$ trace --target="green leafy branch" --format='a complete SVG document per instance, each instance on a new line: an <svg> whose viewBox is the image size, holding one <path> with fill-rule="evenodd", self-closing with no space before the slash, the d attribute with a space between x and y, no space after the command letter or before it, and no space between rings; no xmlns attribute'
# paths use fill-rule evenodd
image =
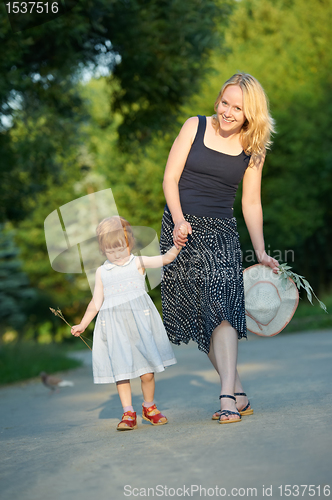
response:
<svg viewBox="0 0 332 500"><path fill-rule="evenodd" d="M279 265L278 273L282 280L281 285L286 288L288 278L291 278L294 282L299 290L301 287L305 289L309 301L313 306L312 297L313 295L319 303L320 307L327 313L327 309L325 304L321 301L317 297L308 281L302 276L289 270L293 268L286 263Z"/></svg>

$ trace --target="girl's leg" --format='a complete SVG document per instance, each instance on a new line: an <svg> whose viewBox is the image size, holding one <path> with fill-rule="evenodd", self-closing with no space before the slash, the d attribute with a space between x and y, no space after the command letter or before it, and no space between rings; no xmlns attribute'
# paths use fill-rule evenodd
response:
<svg viewBox="0 0 332 500"><path fill-rule="evenodd" d="M124 411L133 411L132 406L132 398L130 382L129 380L122 380L124 381L120 381L116 382L118 392ZM132 409L127 409L130 408Z"/></svg>
<svg viewBox="0 0 332 500"><path fill-rule="evenodd" d="M119 395L123 409L124 413L123 417L121 421L117 426L117 430L123 431L135 429L137 428L136 414L133 409L132 404L132 399L130 381L128 380L123 380L116 383ZM133 413L126 413L131 412Z"/></svg>
<svg viewBox="0 0 332 500"><path fill-rule="evenodd" d="M215 356L215 350L213 342L213 338L211 336L210 349L210 350L208 354L208 357L218 374L220 376ZM235 385L234 392L237 393L243 393L245 392L242 385L237 369L236 368L235 379ZM240 410L245 407L248 403L248 399L247 396L237 396L236 398L237 400L236 405L238 410Z"/></svg>
<svg viewBox="0 0 332 500"><path fill-rule="evenodd" d="M144 399L144 402L153 404L155 388L155 382L154 373L146 373L140 377L141 379L141 386Z"/></svg>
<svg viewBox="0 0 332 500"><path fill-rule="evenodd" d="M229 395L233 396L235 391L237 357L238 349L238 335L236 330L232 327L228 321L224 321L212 332L212 339L213 351L209 354L209 358L219 374L221 383L221 395ZM234 400L227 398L220 398L221 410L237 411ZM236 415L230 415L221 417L222 420L237 420L240 418Z"/></svg>
<svg viewBox="0 0 332 500"><path fill-rule="evenodd" d="M142 417L154 425L162 425L168 422L167 418L158 410L154 404L155 380L154 373L146 373L140 377L141 379L141 386L144 399Z"/></svg>

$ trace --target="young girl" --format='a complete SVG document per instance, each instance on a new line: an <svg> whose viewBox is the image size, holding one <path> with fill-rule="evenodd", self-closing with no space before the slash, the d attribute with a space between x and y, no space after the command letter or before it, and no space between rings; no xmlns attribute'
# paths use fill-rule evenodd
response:
<svg viewBox="0 0 332 500"><path fill-rule="evenodd" d="M153 401L155 388L154 372L161 372L168 366L177 363L159 314L151 299L145 290L145 268L157 268L171 263L177 256L181 249L174 246L162 256L148 257L135 257L131 252L134 245L134 235L131 227L125 219L115 216L103 220L98 226L96 231L100 250L107 258L104 264L97 269L94 293L80 324L72 327L71 333L77 337L84 331L99 311L95 326L93 338L93 369L94 383L116 383L119 395L124 411L121 422L117 426L118 430L129 430L137 428L137 419L132 404L130 379L140 377L143 396L142 417L153 425L167 424L167 418L160 413Z"/></svg>

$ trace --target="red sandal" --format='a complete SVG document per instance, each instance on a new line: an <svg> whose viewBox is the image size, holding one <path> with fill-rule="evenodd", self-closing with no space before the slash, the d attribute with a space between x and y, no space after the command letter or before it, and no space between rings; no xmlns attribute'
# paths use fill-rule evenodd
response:
<svg viewBox="0 0 332 500"><path fill-rule="evenodd" d="M153 425L163 425L167 423L168 422L167 418L163 415L161 413L157 408L155 404L148 408L147 408L142 405L142 418L147 421L148 421Z"/></svg>
<svg viewBox="0 0 332 500"><path fill-rule="evenodd" d="M136 412L135 412L128 411L123 413L121 422L117 425L117 430L123 431L135 429L137 428L137 419Z"/></svg>

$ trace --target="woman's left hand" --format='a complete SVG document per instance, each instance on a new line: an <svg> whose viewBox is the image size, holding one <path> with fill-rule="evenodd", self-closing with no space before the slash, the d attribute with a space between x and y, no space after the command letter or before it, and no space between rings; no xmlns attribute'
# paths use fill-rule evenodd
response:
<svg viewBox="0 0 332 500"><path fill-rule="evenodd" d="M182 219L175 224L173 232L173 242L177 249L181 248L179 247L184 247L186 243L188 240L187 236L192 233L192 229L190 223L188 222L184 219Z"/></svg>
<svg viewBox="0 0 332 500"><path fill-rule="evenodd" d="M277 260L270 256L266 254L265 250L259 260L259 263L267 266L271 267L271 268L275 274L279 274L278 273L279 262Z"/></svg>

